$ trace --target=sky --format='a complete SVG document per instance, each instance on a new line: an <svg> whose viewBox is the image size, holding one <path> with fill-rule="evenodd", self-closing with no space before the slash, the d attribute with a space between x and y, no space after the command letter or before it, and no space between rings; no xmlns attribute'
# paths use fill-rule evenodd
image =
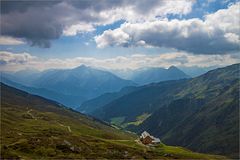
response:
<svg viewBox="0 0 240 160"><path fill-rule="evenodd" d="M197 66L199 67L224 66L240 62L240 17L240 1L234 0L136 0L98 0L62 0L40 1L3 1L1 3L1 24L0 47L0 61L1 71L15 71L30 68L41 70L56 68L73 68L83 64L97 68L112 69L135 69L143 67L168 67L172 65L190 67Z"/></svg>

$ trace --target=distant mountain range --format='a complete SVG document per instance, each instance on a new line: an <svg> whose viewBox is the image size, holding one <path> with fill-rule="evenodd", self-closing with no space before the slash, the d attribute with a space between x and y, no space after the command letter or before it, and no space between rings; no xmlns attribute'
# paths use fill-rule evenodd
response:
<svg viewBox="0 0 240 160"><path fill-rule="evenodd" d="M82 102L82 98L79 96L67 95L43 88L37 88L33 87L25 86L21 84L14 82L3 77L1 78L1 82L5 82L4 83L14 87L21 90L28 92L35 95L39 95L49 99L51 99L61 103L67 106L73 106L74 104L78 105L79 104Z"/></svg>
<svg viewBox="0 0 240 160"><path fill-rule="evenodd" d="M209 71L221 67L216 65L217 66L206 67L190 66L177 66L176 68L183 72L188 76L192 77L196 77L201 75ZM128 79L131 80L133 76L136 71L143 70L143 71L146 70L150 69L151 71L151 67L147 67L149 68L140 68L135 70L131 69L120 69L110 70L111 72L124 79ZM166 68L156 67L154 68L157 69L164 69ZM176 66L171 66L174 67Z"/></svg>
<svg viewBox="0 0 240 160"><path fill-rule="evenodd" d="M158 67L153 67L141 68L134 70L129 69L125 70L113 70L112 72L123 78L128 79L133 81L139 85L143 85L151 83L159 82L169 80L175 80L187 78L191 78L181 70L178 68L174 66L172 66L167 69Z"/></svg>
<svg viewBox="0 0 240 160"><path fill-rule="evenodd" d="M107 92L111 92L118 91L122 88L128 86L132 86L136 85L134 82L127 80L122 79L109 72L99 70L92 68L83 65L73 69L67 69L49 70L41 72L18 72L14 74L2 74L2 81L10 85L17 87L20 85L15 86L13 83L7 83L11 81L17 84L17 83L22 85L21 89L28 91L32 93L41 95L42 96L56 100L64 104L69 106L74 107L80 106L82 102L100 95ZM34 90L34 92L31 91Z"/></svg>
<svg viewBox="0 0 240 160"><path fill-rule="evenodd" d="M165 81L170 79L170 80L174 79L174 80L178 79L191 78L188 76L183 72L177 68L173 66L172 66L167 69L161 68L143 68L133 71L132 70L131 76L127 77L129 78L133 81L140 85L149 84L151 83ZM107 93L95 98L89 100L84 102L81 106L77 108L77 110L85 113L90 114L95 110L98 108L100 108L105 105L118 98L139 88L133 87L126 87L121 90L121 91L113 93Z"/></svg>
<svg viewBox="0 0 240 160"><path fill-rule="evenodd" d="M204 67L192 66L178 66L179 69L188 75L192 77L196 77L206 73L207 72L214 69L219 68L221 67L219 66Z"/></svg>
<svg viewBox="0 0 240 160"><path fill-rule="evenodd" d="M134 83L128 80L124 80L120 78L109 72L104 71L95 69L83 65L73 69L59 70L53 70L42 74L40 78L33 82L33 86L39 87L42 88L46 88L62 93L70 95L81 95L86 97L86 99L92 98L102 94L103 93L108 92L117 91L126 86L130 86L135 85Z"/></svg>
<svg viewBox="0 0 240 160"><path fill-rule="evenodd" d="M135 71L134 72L130 78L130 79L138 84L143 85L151 83L153 83L170 80L175 80L187 78L191 78L182 71L176 67L174 66L172 66L167 69L163 68L145 68L139 69Z"/></svg>
<svg viewBox="0 0 240 160"><path fill-rule="evenodd" d="M2 77L1 81L7 84L31 93L55 100L65 105L70 106L76 108L81 111L88 112L93 110L103 103L90 103L86 102L81 106L82 103L89 100L99 96L103 94L107 94L110 92L116 92L125 87L130 86L141 85L150 83L163 81L171 79L175 79L190 78L186 74L177 68L173 66L168 69L160 68L151 68L139 69L133 72L131 76L132 81L128 80L122 79L109 72L96 69L83 65L73 69L56 69L48 70L41 72L34 70L29 69L20 71L13 73L2 73ZM121 94L117 94L116 98L120 96ZM89 106L90 104L94 104L94 106ZM101 97L99 101L103 101Z"/></svg>
<svg viewBox="0 0 240 160"><path fill-rule="evenodd" d="M240 63L223 68L221 68L210 71L203 75L195 78L190 79L174 80L151 84L139 87L127 94L125 94L120 97L97 109L90 113L94 116L119 126L139 133L145 130L149 131L153 135L159 137L165 142L174 145L182 145L197 151L228 155L234 158L238 157L239 151L239 125L238 116L239 110L239 106L238 102L239 98L239 71Z"/></svg>

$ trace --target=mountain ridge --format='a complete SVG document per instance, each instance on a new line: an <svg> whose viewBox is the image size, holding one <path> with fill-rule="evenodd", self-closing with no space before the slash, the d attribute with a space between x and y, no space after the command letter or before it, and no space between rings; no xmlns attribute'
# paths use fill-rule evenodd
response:
<svg viewBox="0 0 240 160"><path fill-rule="evenodd" d="M197 151L216 153L220 153L221 151L221 147L227 151L221 153L229 155L234 158L238 155L238 151L232 148L237 148L237 131L232 135L225 130L219 133L215 131L219 129L214 129L210 132L202 130L200 133L209 135L209 137L212 131L218 133L218 139L228 139L228 147L227 149L223 142L217 143L217 138L212 138L212 145L206 141L202 142L201 139L196 140L192 145L189 145L190 142L184 141L187 137L182 134L181 129L169 131L179 124L180 125L182 120L181 117L189 117L196 113L200 113L203 108L217 108L216 104L219 104L219 112L212 116L209 112L204 112L205 115L209 115L209 122L205 128L207 130L211 126L215 125L210 123L215 121L216 116L224 115L224 108L231 106L230 101L235 99L234 106L230 111L234 116L228 120L224 121L224 124L228 123L231 124L231 128L238 128L236 120L238 116L237 106L237 97L232 96L237 93L237 89L239 85L239 69L240 63L222 68L212 70L198 77L190 79L160 82L161 83L155 83L144 86L136 92L132 92L117 99L109 103L91 114L99 118L136 132L140 133L145 130L146 130L155 136L163 137L163 140L173 145L183 145L188 147ZM189 120L184 122L191 128L190 126L194 124L197 126L197 122L187 123ZM140 121L138 118L144 115L151 115ZM200 134L193 134L193 136L189 130L188 134L196 138ZM222 93L226 93L226 97L217 98ZM206 145L205 147L199 146L200 142ZM228 87L233 92L227 93ZM158 115L167 116L162 119ZM215 101L215 105L210 102ZM230 123L233 119L235 123ZM228 126L224 125L222 126L226 128ZM179 137L179 140L173 139Z"/></svg>
<svg viewBox="0 0 240 160"><path fill-rule="evenodd" d="M94 98L104 93L117 91L124 87L128 86L132 86L136 85L134 82L127 80L122 79L111 73L106 71L103 71L82 65L72 69L56 69L48 70L41 72L33 77L26 80L27 84L22 84L22 80L20 82L21 85L29 87L40 88L46 89L52 92L55 92L63 96L57 96L55 99L66 105L73 107L77 107L81 105L82 102L87 100L91 98ZM19 79L24 79L25 76L20 77L14 77L14 75L3 74L2 76L14 82L19 83L18 80ZM46 97L50 95L47 94L40 94ZM54 96L49 96L51 98Z"/></svg>
<svg viewBox="0 0 240 160"><path fill-rule="evenodd" d="M154 67L150 68L144 68L136 70L135 72L130 79L134 81L139 84L144 85L151 83L154 83L169 80L175 80L180 79L189 78L191 77L187 75L182 71L176 67L175 66L171 66L167 69L163 68L158 68Z"/></svg>
<svg viewBox="0 0 240 160"><path fill-rule="evenodd" d="M26 92L13 88L1 83L1 158L4 159L93 159L97 158L106 159L131 159L135 158L140 159L171 159L172 157L186 159L226 159L226 157L215 155L202 154L194 152L192 152L181 147L173 147L162 144L153 148L151 148L135 143L136 135L116 129L94 118L82 114L64 106L54 101L38 96L32 95Z"/></svg>

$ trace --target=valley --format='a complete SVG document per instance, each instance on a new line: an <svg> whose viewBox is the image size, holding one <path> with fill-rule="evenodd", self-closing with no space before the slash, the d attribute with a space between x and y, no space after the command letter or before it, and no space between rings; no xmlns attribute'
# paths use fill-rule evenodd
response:
<svg viewBox="0 0 240 160"><path fill-rule="evenodd" d="M195 151L216 154L223 154L234 158L238 157L239 149L238 145L239 129L238 115L239 111L239 104L238 100L239 94L239 64L235 64L224 68L215 69L195 78L187 80L187 79L155 83L139 87L133 91L118 98L105 105L102 106L89 114L125 129L130 130L139 134L145 130L156 136L161 138L167 144L184 146ZM139 118L143 116L143 120Z"/></svg>
<svg viewBox="0 0 240 160"><path fill-rule="evenodd" d="M225 157L220 156L196 153L181 147L174 147L161 144L156 147L149 147L139 144L135 141L138 137L137 135L119 130L118 130L103 122L79 113L73 110L60 105L53 101L18 90L1 83L1 94L2 98L1 109L1 158L4 159L34 159L39 158L56 159L86 159L84 158L93 159L97 158L118 159L127 159L131 158L138 159L170 159L174 158L189 159L225 159Z"/></svg>
<svg viewBox="0 0 240 160"><path fill-rule="evenodd" d="M154 160L240 160L240 25L240 0L60 0L0 0L0 160L141 160L145 159Z"/></svg>
<svg viewBox="0 0 240 160"><path fill-rule="evenodd" d="M42 154L47 157L54 150L55 155L52 156L68 157L65 152L58 149L57 146L62 145L74 147L78 146L72 139L79 137L79 145L87 143L83 150L91 149L86 139L90 138L93 144L99 141L100 147L112 145L120 145L119 150L115 151L115 147L111 148L122 158L122 154L123 144L131 150L132 146L139 148L139 153L133 153L129 155L130 157L134 155L147 158L156 157L161 157L163 152L158 152L164 148L155 147L151 148L142 145L138 146L135 141L143 131L147 131L153 135L160 138L163 143L159 146L166 147L171 150L171 147L166 145L182 146L197 152L209 153L219 155L223 155L233 158L238 157L238 123L238 103L237 99L238 95L239 77L239 64L237 64L210 71L196 78L167 81L140 86L131 86L122 88L120 91L105 93L97 97L84 102L77 110L91 116L88 116L79 113L71 108L67 108L57 102L48 100L1 84L2 102L2 117L1 122L3 129L2 143L4 144L2 149L7 151L8 155L22 155L28 157L28 153L23 153L19 149L27 143L34 143L33 146L28 145L24 147L36 147L36 152L34 156L39 156ZM2 79L2 81L18 88L38 94L30 87L26 87L6 79ZM71 156L84 156L91 157L91 155L83 155L79 152L75 155L74 149L70 149L69 153L74 154ZM145 155L141 153L141 150L147 151L146 149L153 153ZM54 145L50 145L44 139L45 135L51 135L46 137ZM36 136L35 142L28 142L33 140L27 137ZM38 145L42 145L43 151L37 151ZM176 157L180 156L188 156L176 154ZM107 152L103 155L110 156ZM69 140L63 138L69 136ZM15 145L22 146L14 148ZM168 152L163 154L169 156Z"/></svg>

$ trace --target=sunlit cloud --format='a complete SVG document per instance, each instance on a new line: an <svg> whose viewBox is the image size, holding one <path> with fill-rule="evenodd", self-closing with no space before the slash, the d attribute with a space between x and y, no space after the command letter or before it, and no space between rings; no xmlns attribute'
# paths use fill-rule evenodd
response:
<svg viewBox="0 0 240 160"><path fill-rule="evenodd" d="M119 28L112 30L108 30L104 31L102 35L95 36L96 43L99 48L103 48L109 46L135 47L138 46L148 46L159 47L174 48L178 50L183 51L189 52L195 54L228 54L231 52L237 52L240 48L239 44L240 42L240 28L239 23L240 7L240 3L236 3L229 6L229 8L219 10L216 12L205 16L204 21L198 18L194 18L185 20L173 19L174 20L164 19L135 23L127 22L123 24Z"/></svg>
<svg viewBox="0 0 240 160"><path fill-rule="evenodd" d="M178 1L154 0L140 0L142 1L134 0L129 1L125 0L109 1L101 0L97 3L95 0L81 1L58 0L56 1L5 1L1 2L1 34L5 36L10 36L16 38L24 38L33 46L37 46L47 48L51 46L51 41L60 38L62 35L67 36L73 36L79 33L91 32L94 31L96 26L102 26L113 23L120 20L124 20L130 22L148 21L160 17L165 17L170 14L175 15L186 15L192 11L192 6L195 1L184 0Z"/></svg>
<svg viewBox="0 0 240 160"><path fill-rule="evenodd" d="M0 36L0 45L20 45L26 43L24 41L20 39L7 36Z"/></svg>
<svg viewBox="0 0 240 160"><path fill-rule="evenodd" d="M1 69L3 71L14 71L21 70L27 68L34 68L40 70L52 69L54 68L56 69L73 68L83 64L88 66L110 70L117 69L135 69L145 67L162 67L167 68L172 65L179 66L184 66L188 67L195 66L203 67L216 66L224 66L236 63L240 63L240 58L237 54L215 55L198 55L190 54L183 52L175 52L167 53L156 55L134 54L127 56L118 56L113 58L99 59L91 57L80 57L61 59L55 58L49 59L45 59L34 56L28 53L15 53L3 51L0 51Z"/></svg>

